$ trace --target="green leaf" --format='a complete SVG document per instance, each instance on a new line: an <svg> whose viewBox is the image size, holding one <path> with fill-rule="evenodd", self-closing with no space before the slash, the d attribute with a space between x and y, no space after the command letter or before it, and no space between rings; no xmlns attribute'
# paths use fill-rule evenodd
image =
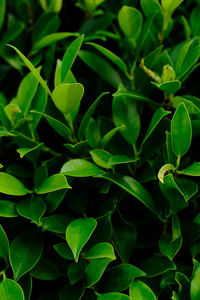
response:
<svg viewBox="0 0 200 300"><path fill-rule="evenodd" d="M40 115L44 117L55 131L56 131L63 137L67 140L71 140L71 132L68 126L67 126L61 122L50 116L41 112L33 110L31 110L31 113Z"/></svg>
<svg viewBox="0 0 200 300"><path fill-rule="evenodd" d="M122 164L126 164L135 162L139 160L139 158L129 158L128 156L122 155L116 155L112 156L109 160L108 165L112 167L115 165Z"/></svg>
<svg viewBox="0 0 200 300"><path fill-rule="evenodd" d="M160 106L160 104L144 96L137 92L133 91L118 90L117 92L113 94L114 98L116 96L124 96L129 97L135 100L136 101L140 102L144 102L150 106L154 108L155 107Z"/></svg>
<svg viewBox="0 0 200 300"><path fill-rule="evenodd" d="M61 73L61 83L66 83L67 76L76 58L81 47L83 41L84 35L82 35L76 39L70 44L65 53L62 60Z"/></svg>
<svg viewBox="0 0 200 300"><path fill-rule="evenodd" d="M198 261L194 259L193 258L194 268L193 273L193 277L191 281L190 292L190 294L191 300L198 300L200 296L200 265Z"/></svg>
<svg viewBox="0 0 200 300"><path fill-rule="evenodd" d="M127 67L123 60L120 58L115 54L109 50L100 45L96 44L97 43L88 42L87 45L89 45L93 47L106 57L120 69L123 73L127 75L128 73Z"/></svg>
<svg viewBox="0 0 200 300"><path fill-rule="evenodd" d="M148 277L154 277L162 274L165 273L170 270L176 270L176 265L165 256L159 255L155 255L145 260L140 266L143 271L146 272L146 273Z"/></svg>
<svg viewBox="0 0 200 300"><path fill-rule="evenodd" d="M104 173L104 174L97 175L96 177L106 179L116 184L126 191L127 192L132 195L147 207L151 211L155 214L157 210L154 202L147 190L138 182L134 179L128 176L119 175L119 174Z"/></svg>
<svg viewBox="0 0 200 300"><path fill-rule="evenodd" d="M193 181L183 178L178 178L175 177L174 179L178 187L178 189L183 196L185 200L186 201L187 201L198 192L198 184Z"/></svg>
<svg viewBox="0 0 200 300"><path fill-rule="evenodd" d="M39 261L31 271L30 274L35 278L42 280L51 281L49 280L54 280L59 278L61 274L60 273L58 266L50 260L43 257L41 257L41 258Z"/></svg>
<svg viewBox="0 0 200 300"><path fill-rule="evenodd" d="M64 114L66 115L71 113L77 106L79 106L84 93L84 88L82 84L78 83L66 83L58 86L53 90L52 94L52 98L56 107Z"/></svg>
<svg viewBox="0 0 200 300"><path fill-rule="evenodd" d="M115 96L113 100L112 106L113 114L113 118L115 126L118 127L124 125L124 127L118 130L120 131L120 132L127 142L134 146L136 145L137 140L140 130L140 118L137 109L136 102L131 98L124 96Z"/></svg>
<svg viewBox="0 0 200 300"><path fill-rule="evenodd" d="M40 150L44 147L44 143L41 143L36 146L32 148L18 148L17 151L20 155L20 158L22 158L28 154L34 151L36 151Z"/></svg>
<svg viewBox="0 0 200 300"><path fill-rule="evenodd" d="M162 7L166 10L173 11L185 0L161 0L161 3Z"/></svg>
<svg viewBox="0 0 200 300"><path fill-rule="evenodd" d="M80 282L73 285L73 286L69 284L66 285L61 288L59 295L59 300L66 300L66 294L68 298L69 297L70 300L81 300L85 289L83 282Z"/></svg>
<svg viewBox="0 0 200 300"><path fill-rule="evenodd" d="M119 12L118 15L118 21L121 29L126 36L133 41L134 46L136 46L136 42L139 35L141 31L142 27L143 18L141 13L140 12L140 11L133 7L127 6L123 6Z"/></svg>
<svg viewBox="0 0 200 300"><path fill-rule="evenodd" d="M0 0L0 31L1 29L1 28L3 25L5 17L6 9L6 0Z"/></svg>
<svg viewBox="0 0 200 300"><path fill-rule="evenodd" d="M58 243L60 244L55 244L53 247L58 254L65 259L70 260L74 260L74 258L71 250L67 244L65 243Z"/></svg>
<svg viewBox="0 0 200 300"><path fill-rule="evenodd" d="M17 203L17 211L19 214L20 215L31 220L37 224L38 226L41 217L44 213L46 209L46 207L45 203L41 198L37 197L32 197L29 199L25 199Z"/></svg>
<svg viewBox="0 0 200 300"><path fill-rule="evenodd" d="M90 120L96 108L103 96L107 95L110 93L108 92L104 92L102 93L101 93L99 97L94 101L85 114L81 121L80 128L79 126L78 133L79 139L82 139L85 133L85 131Z"/></svg>
<svg viewBox="0 0 200 300"><path fill-rule="evenodd" d="M93 118L91 118L86 129L85 134L86 139L88 143L91 148L95 149L99 147L101 142L101 137L99 125Z"/></svg>
<svg viewBox="0 0 200 300"><path fill-rule="evenodd" d="M172 147L175 154L179 157L180 157L187 153L188 149L189 150L192 138L192 130L190 117L186 107L184 103L180 103L172 119L171 126L171 131L172 137L171 135L172 141Z"/></svg>
<svg viewBox="0 0 200 300"><path fill-rule="evenodd" d="M130 299L133 300L157 300L157 298L153 292L148 285L147 285L141 281L137 280L131 284L130 291Z"/></svg>
<svg viewBox="0 0 200 300"><path fill-rule="evenodd" d="M103 243L98 243L94 245L94 246L84 253L83 258L88 259L105 258L116 259L114 252L113 246L109 243L101 242Z"/></svg>
<svg viewBox="0 0 200 300"><path fill-rule="evenodd" d="M72 159L65 163L62 167L60 173L65 175L77 177L83 177L94 176L102 173L102 170L100 169L94 164L86 160L82 159Z"/></svg>
<svg viewBox="0 0 200 300"><path fill-rule="evenodd" d="M42 254L43 248L42 236L41 235L37 230L31 230L29 229L19 234L13 241L10 248L10 258L9 256L11 266L13 270L14 275L14 279L17 281L25 274L31 270L36 264L39 260Z"/></svg>
<svg viewBox="0 0 200 300"><path fill-rule="evenodd" d="M102 279L102 281L103 291L110 292L120 292L126 290L131 284L135 277L141 277L147 275L143 271L136 267L130 264L121 264L116 266L115 266L106 271Z"/></svg>
<svg viewBox="0 0 200 300"><path fill-rule="evenodd" d="M197 162L180 171L178 172L181 174L189 176L200 176L200 162Z"/></svg>
<svg viewBox="0 0 200 300"><path fill-rule="evenodd" d="M101 141L101 147L104 148L107 146L107 145L119 130L125 128L125 126L123 125L121 126L119 126L112 129L104 135Z"/></svg>
<svg viewBox="0 0 200 300"><path fill-rule="evenodd" d="M14 49L23 61L28 68L36 78L38 81L43 87L46 91L48 95L49 94L51 97L51 92L49 88L46 83L37 70L29 60L22 54L20 50L19 50L15 47L12 45L7 45L10 47Z"/></svg>
<svg viewBox="0 0 200 300"><path fill-rule="evenodd" d="M62 189L67 189L72 187L69 185L65 176L61 174L55 174L45 179L45 180L39 187L35 189L36 193L39 194L43 194L55 191Z"/></svg>
<svg viewBox="0 0 200 300"><path fill-rule="evenodd" d="M118 87L121 82L121 79L118 73L111 65L111 64L98 55L88 51L84 50L80 50L78 56L95 72L99 75L112 86L115 88L119 88Z"/></svg>
<svg viewBox="0 0 200 300"><path fill-rule="evenodd" d="M172 81L168 81L160 84L153 82L151 83L162 91L169 95L172 95L176 93L181 87L181 82L178 80L174 80Z"/></svg>
<svg viewBox="0 0 200 300"><path fill-rule="evenodd" d="M91 150L90 153L94 162L99 166L103 168L104 168L108 169L112 167L109 164L109 160L111 159L112 155L108 152L102 149L94 149L96 150Z"/></svg>
<svg viewBox="0 0 200 300"><path fill-rule="evenodd" d="M6 234L2 226L0 224L0 257L2 257L7 263L7 259L9 254L9 242Z"/></svg>
<svg viewBox="0 0 200 300"><path fill-rule="evenodd" d="M7 300L25 300L23 291L20 285L15 281L11 279L7 279L6 277L0 284L0 299Z"/></svg>
<svg viewBox="0 0 200 300"><path fill-rule="evenodd" d="M198 20L198 18L200 11L200 6L196 6L192 11L190 14L190 23L192 32L194 36L196 36L200 35L200 25L197 20Z"/></svg>
<svg viewBox="0 0 200 300"><path fill-rule="evenodd" d="M142 144L143 145L150 136L155 129L156 127L162 119L166 116L172 112L168 111L167 111L162 108L158 108L154 114L152 118L148 128L147 130L143 141Z"/></svg>
<svg viewBox="0 0 200 300"><path fill-rule="evenodd" d="M103 274L107 266L113 259L107 258L96 258L98 259L93 259L91 260L86 268L85 273L86 277L87 287L93 286L95 284L99 281Z"/></svg>
<svg viewBox="0 0 200 300"><path fill-rule="evenodd" d="M71 262L68 266L67 275L68 273L69 280L71 285L75 284L76 283L81 279L83 278L85 269L87 265L87 262L83 260L79 260L79 262Z"/></svg>
<svg viewBox="0 0 200 300"><path fill-rule="evenodd" d="M18 217L18 214L16 210L16 203L11 201L4 200L0 200L0 217L10 218L17 217Z"/></svg>
<svg viewBox="0 0 200 300"><path fill-rule="evenodd" d="M97 224L96 220L92 218L83 218L85 219L80 218L71 222L68 226L66 230L66 238L67 242L73 253L75 261L78 262L79 256L81 251L83 247L87 242L95 229L97 225Z"/></svg>
<svg viewBox="0 0 200 300"><path fill-rule="evenodd" d="M107 293L103 294L100 294L97 299L98 300L130 300L130 299L127 295L120 293Z"/></svg>
<svg viewBox="0 0 200 300"><path fill-rule="evenodd" d="M67 38L72 36L76 36L79 34L68 32L59 32L55 33L49 34L45 36L35 43L32 49L32 54L34 54L41 49L50 45L56 42Z"/></svg>
<svg viewBox="0 0 200 300"><path fill-rule="evenodd" d="M46 230L53 232L63 234L66 232L66 229L70 222L74 219L72 216L65 214L53 214L47 217L42 217L40 221L40 225L42 226L42 230L44 231L48 231Z"/></svg>
<svg viewBox="0 0 200 300"><path fill-rule="evenodd" d="M25 195L29 193L29 190L17 179L13 176L9 174L2 172L0 172L0 192L6 194L16 196L21 196Z"/></svg>
<svg viewBox="0 0 200 300"><path fill-rule="evenodd" d="M174 256L177 254L180 249L182 245L183 240L181 234L175 241L171 240L171 238L170 234L166 234L162 236L159 241L159 248L161 252L165 255L171 260L173 260Z"/></svg>

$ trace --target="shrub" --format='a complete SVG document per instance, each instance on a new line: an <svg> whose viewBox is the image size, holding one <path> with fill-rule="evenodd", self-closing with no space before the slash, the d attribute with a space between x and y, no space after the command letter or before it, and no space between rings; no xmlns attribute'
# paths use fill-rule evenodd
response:
<svg viewBox="0 0 200 300"><path fill-rule="evenodd" d="M160 299L200 300L200 236L199 189L200 164L199 151L200 123L199 68L200 45L199 41L200 27L199 22L200 0L142 0L138 1L88 0L65 1L59 0L20 0L12 1L0 0L0 80L1 84L0 103L0 299L5 300L69 300L153 300Z"/></svg>

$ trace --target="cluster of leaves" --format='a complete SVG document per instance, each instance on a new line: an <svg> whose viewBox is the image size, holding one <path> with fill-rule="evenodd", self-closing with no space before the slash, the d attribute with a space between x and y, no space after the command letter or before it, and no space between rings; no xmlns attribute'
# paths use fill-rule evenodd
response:
<svg viewBox="0 0 200 300"><path fill-rule="evenodd" d="M69 1L55 0L0 0L0 225L0 299L7 300L67 300L166 300L200 300L200 216L199 191L200 161L199 152L200 124L199 71L200 45L200 0L182 0L73 0Z"/></svg>

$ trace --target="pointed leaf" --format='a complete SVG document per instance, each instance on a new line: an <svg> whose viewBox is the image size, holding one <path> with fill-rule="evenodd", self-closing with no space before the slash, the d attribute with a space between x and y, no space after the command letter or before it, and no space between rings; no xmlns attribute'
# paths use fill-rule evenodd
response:
<svg viewBox="0 0 200 300"><path fill-rule="evenodd" d="M6 194L16 196L21 196L25 195L29 193L28 189L17 179L13 176L9 174L2 172L0 172L0 192Z"/></svg>
<svg viewBox="0 0 200 300"><path fill-rule="evenodd" d="M0 299L5 300L25 300L23 291L20 285L15 281L11 279L4 279L0 284Z"/></svg>
<svg viewBox="0 0 200 300"><path fill-rule="evenodd" d="M98 300L131 300L129 299L131 298L126 295L121 293L106 293L104 294L100 294L97 299Z"/></svg>
<svg viewBox="0 0 200 300"><path fill-rule="evenodd" d="M9 254L9 242L6 234L2 226L0 224L0 257L3 258L6 262Z"/></svg>
<svg viewBox="0 0 200 300"><path fill-rule="evenodd" d="M137 280L132 283L130 289L130 296L131 300L157 300L157 298L153 292L150 288L150 287L146 285L146 284L141 281Z"/></svg>
<svg viewBox="0 0 200 300"><path fill-rule="evenodd" d="M116 259L114 252L113 246L111 244L102 242L103 243L98 243L96 244L91 248L87 251L85 252L83 257L86 259L103 258L107 258Z"/></svg>
<svg viewBox="0 0 200 300"><path fill-rule="evenodd" d="M97 175L102 173L102 170L100 169L94 164L86 160L82 159L72 159L64 164L61 169L60 173L65 175L77 177L85 177Z"/></svg>
<svg viewBox="0 0 200 300"><path fill-rule="evenodd" d="M61 174L55 174L45 179L45 180L39 187L35 189L36 193L39 194L43 194L55 191L62 189L67 189L72 187L69 185L65 176Z"/></svg>
<svg viewBox="0 0 200 300"><path fill-rule="evenodd" d="M180 173L181 174L189 176L200 176L200 162L197 162L189 166L183 170L179 171Z"/></svg>
<svg viewBox="0 0 200 300"><path fill-rule="evenodd" d="M68 226L66 230L66 238L67 242L73 253L75 261L77 262L79 258L79 255L83 247L87 242L95 229L97 225L97 223L95 219L91 218L87 218L83 219L81 218L71 222Z"/></svg>

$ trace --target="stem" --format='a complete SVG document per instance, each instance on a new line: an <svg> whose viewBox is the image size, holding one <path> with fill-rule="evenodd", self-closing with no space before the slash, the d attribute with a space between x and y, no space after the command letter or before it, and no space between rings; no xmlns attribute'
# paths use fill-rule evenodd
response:
<svg viewBox="0 0 200 300"><path fill-rule="evenodd" d="M175 170L178 170L180 165L181 156L179 154L177 157L176 166Z"/></svg>

